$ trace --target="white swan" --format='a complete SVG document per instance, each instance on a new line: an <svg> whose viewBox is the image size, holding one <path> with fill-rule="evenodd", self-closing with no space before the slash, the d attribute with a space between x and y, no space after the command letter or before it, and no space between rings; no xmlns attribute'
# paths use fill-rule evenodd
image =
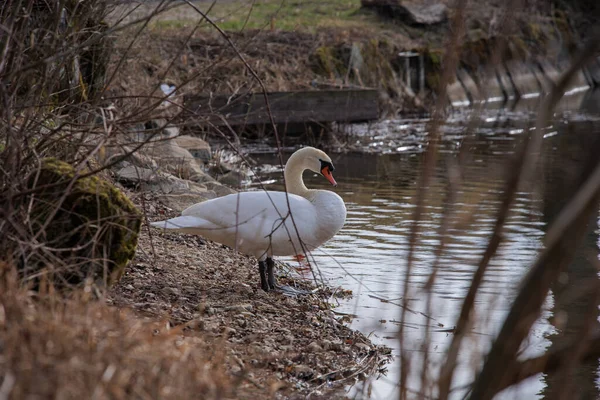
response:
<svg viewBox="0 0 600 400"><path fill-rule="evenodd" d="M237 193L195 204L183 211L181 216L167 220L150 223L156 227L176 230L180 232L200 235L211 240L227 245L243 253L254 256L258 259L261 287L266 291L277 288L273 272L273 256L302 255L318 247L334 236L343 227L346 216L346 209L342 198L332 191L307 189L303 181L302 174L307 169L323 175L333 186L337 185L332 175L334 169L330 157L322 151L311 147L304 147L293 154L286 164L284 174L287 192L273 191L261 191Z"/></svg>

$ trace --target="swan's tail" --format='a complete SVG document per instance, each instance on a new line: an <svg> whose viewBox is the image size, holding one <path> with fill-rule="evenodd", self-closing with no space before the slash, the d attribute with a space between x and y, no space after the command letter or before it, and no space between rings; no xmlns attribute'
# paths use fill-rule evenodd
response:
<svg viewBox="0 0 600 400"><path fill-rule="evenodd" d="M155 227L164 229L181 230L187 230L191 228L201 229L205 227L207 221L201 218L189 216L179 216L168 220L152 222L149 224Z"/></svg>

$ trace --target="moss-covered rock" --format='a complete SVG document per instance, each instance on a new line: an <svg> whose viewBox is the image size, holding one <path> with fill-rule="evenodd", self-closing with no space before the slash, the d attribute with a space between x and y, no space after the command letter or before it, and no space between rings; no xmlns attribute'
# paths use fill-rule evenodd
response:
<svg viewBox="0 0 600 400"><path fill-rule="evenodd" d="M119 280L135 253L141 222L141 215L131 201L119 190L109 182L96 176L92 176L74 180L75 171L70 164L51 158L43 161L38 173L32 175L28 182L29 188L36 188L24 204L28 207L27 215L34 233L43 249L32 257L24 258L21 263L21 271L25 279L42 276L49 276L54 284L61 287L78 285L90 277L95 284L109 285Z"/></svg>

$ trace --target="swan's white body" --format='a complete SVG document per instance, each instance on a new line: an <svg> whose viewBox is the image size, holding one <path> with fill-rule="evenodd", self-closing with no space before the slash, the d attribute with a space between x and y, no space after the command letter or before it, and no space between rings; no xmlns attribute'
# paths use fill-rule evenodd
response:
<svg viewBox="0 0 600 400"><path fill-rule="evenodd" d="M323 152L310 147L306 147L295 152L289 159L285 169L286 185L288 192L268 191L247 192L232 194L193 205L182 212L181 216L164 221L152 222L152 226L198 235L229 246L243 253L255 256L259 261L274 256L300 255L315 249L333 237L342 227L345 221L346 209L342 198L332 191L306 189L302 179L302 172L307 169L322 173L335 185L331 172L333 168L329 157Z"/></svg>

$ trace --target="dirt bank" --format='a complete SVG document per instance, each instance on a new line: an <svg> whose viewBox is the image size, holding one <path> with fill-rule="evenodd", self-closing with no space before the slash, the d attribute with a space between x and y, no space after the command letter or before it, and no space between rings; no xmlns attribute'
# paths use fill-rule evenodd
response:
<svg viewBox="0 0 600 400"><path fill-rule="evenodd" d="M210 8L213 21L226 30L226 38L206 23L194 9L185 5L158 13L143 31L131 29L118 34L113 60L120 63L119 71L110 87L116 97L142 95L166 82L177 87L177 94L217 93L238 94L262 89L249 71L248 66L255 70L268 91L315 90L321 87L351 85L380 88L382 115L423 110L433 104L434 94L439 88L442 61L452 32L451 21L455 11L452 4L447 1L447 19L437 24L417 26L361 6L359 1L332 2L317 8L311 3L282 9L280 2L263 1L254 8L241 0L214 6L205 2L196 2L198 8L206 11ZM575 13L527 2L509 10L503 2L491 0L468 4L465 11L464 34L460 41L459 68L473 74L476 81L482 68L491 62L496 49L505 48L501 58L518 62L538 59L554 63L556 57L575 51L581 40ZM406 87L405 62L398 53L415 51L424 55L425 81L425 96L416 96L418 85L416 80ZM118 7L111 17L113 23L125 15L125 22L155 12L156 2L137 7L130 15L128 6ZM248 65L241 60L231 43L235 46Z"/></svg>

